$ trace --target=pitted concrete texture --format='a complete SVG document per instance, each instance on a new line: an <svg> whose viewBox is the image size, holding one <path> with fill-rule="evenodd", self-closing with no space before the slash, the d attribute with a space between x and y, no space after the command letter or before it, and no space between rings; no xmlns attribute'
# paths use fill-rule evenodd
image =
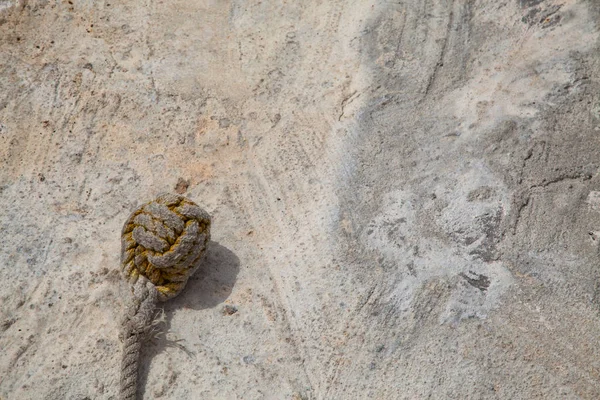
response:
<svg viewBox="0 0 600 400"><path fill-rule="evenodd" d="M120 229L132 210L163 192L181 193L209 212L214 222L206 259L180 296L164 304L163 333L144 346L139 387L144 399L600 399L600 261L600 3L595 0L451 0L296 1L252 0L96 1L0 0L0 341L0 399L115 399L118 389L121 344L118 337L128 289L119 272Z"/></svg>

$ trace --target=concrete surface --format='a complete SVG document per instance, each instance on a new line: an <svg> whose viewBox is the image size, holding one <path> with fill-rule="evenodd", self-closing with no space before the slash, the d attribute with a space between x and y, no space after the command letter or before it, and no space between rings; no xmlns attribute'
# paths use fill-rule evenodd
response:
<svg viewBox="0 0 600 400"><path fill-rule="evenodd" d="M600 240L600 3L595 0L378 0L367 1L181 0L26 1L0 0L0 370L0 399L115 399L122 346L117 337L128 290L118 273L119 232L131 209L164 191L179 191L207 209L214 217L213 241L205 264L182 295L164 306L163 334L145 345L141 378L144 399L600 399L600 275L598 247Z"/></svg>

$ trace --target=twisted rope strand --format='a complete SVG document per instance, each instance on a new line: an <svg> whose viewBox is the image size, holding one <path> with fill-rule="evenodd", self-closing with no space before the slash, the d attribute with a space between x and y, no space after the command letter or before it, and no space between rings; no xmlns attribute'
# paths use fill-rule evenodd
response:
<svg viewBox="0 0 600 400"><path fill-rule="evenodd" d="M133 288L133 300L129 308L123 324L122 340L124 341L120 384L121 400L135 400L137 391L138 366L141 347L142 343L146 337L154 317L158 297L158 293L150 281L142 277L138 279Z"/></svg>
<svg viewBox="0 0 600 400"><path fill-rule="evenodd" d="M210 239L211 216L193 202L181 196L170 194L163 194L156 199L140 207L132 213L125 223L122 232L121 264L125 277L131 284L133 299L125 317L121 337L124 342L120 384L120 400L135 400L137 395L138 366L141 346L152 324L158 301L165 301L176 296L182 291L190 276L194 273Z"/></svg>

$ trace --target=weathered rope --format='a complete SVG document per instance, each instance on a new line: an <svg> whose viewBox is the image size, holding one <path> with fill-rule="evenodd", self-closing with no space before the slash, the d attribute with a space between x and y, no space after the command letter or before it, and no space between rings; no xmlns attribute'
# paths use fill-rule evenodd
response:
<svg viewBox="0 0 600 400"><path fill-rule="evenodd" d="M131 285L133 299L123 323L123 330L121 337L124 343L120 385L120 400L135 400L137 393L137 381L139 357L142 343L149 331L156 311L157 301L165 301L174 297L182 291L190 276L194 273L210 239L210 216L193 202L181 196L170 194L163 194L156 199L140 207L132 213L125 223L122 232L122 241L121 262L124 275Z"/></svg>
<svg viewBox="0 0 600 400"><path fill-rule="evenodd" d="M123 325L123 331L121 337L123 341L123 354L121 372L120 389L121 399L126 400L135 400L137 391L138 365L142 341L146 338L151 325L156 307L157 297L157 291L146 278L140 277L133 286L133 292L134 296L133 301L128 310Z"/></svg>

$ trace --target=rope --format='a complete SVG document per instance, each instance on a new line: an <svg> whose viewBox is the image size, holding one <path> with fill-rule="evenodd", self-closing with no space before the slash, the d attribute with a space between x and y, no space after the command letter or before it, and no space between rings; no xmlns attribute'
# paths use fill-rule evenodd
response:
<svg viewBox="0 0 600 400"><path fill-rule="evenodd" d="M190 276L194 273L210 239L210 216L193 202L181 196L170 194L163 194L153 201L143 205L133 212L124 225L122 232L122 241L121 262L124 275L131 285L132 300L123 323L121 338L123 342L123 354L120 384L120 400L135 400L137 392L138 363L142 343L148 334L154 318L158 301L166 301L176 296L182 291Z"/></svg>
<svg viewBox="0 0 600 400"><path fill-rule="evenodd" d="M156 306L158 292L148 280L142 277L134 284L133 289L134 296L133 301L129 308L123 324L123 331L121 339L124 341L120 383L122 400L135 400L137 391L138 365L141 345L147 334L152 323Z"/></svg>

